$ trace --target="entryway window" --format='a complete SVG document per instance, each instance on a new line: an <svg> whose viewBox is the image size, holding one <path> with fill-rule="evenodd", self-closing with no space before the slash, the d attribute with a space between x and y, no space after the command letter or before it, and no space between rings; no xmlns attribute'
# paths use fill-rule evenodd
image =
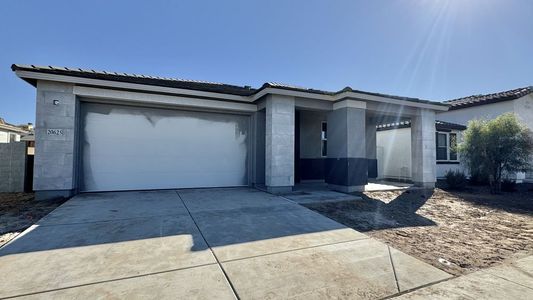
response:
<svg viewBox="0 0 533 300"><path fill-rule="evenodd" d="M457 133L437 132L436 135L436 155L437 161L457 161L458 157L456 148L457 146Z"/></svg>
<svg viewBox="0 0 533 300"><path fill-rule="evenodd" d="M321 125L321 153L322 157L327 157L327 122L322 122Z"/></svg>

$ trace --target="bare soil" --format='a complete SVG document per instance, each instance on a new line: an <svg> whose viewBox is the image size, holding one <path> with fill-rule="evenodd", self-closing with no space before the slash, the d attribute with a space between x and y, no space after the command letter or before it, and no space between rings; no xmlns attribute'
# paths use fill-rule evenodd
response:
<svg viewBox="0 0 533 300"><path fill-rule="evenodd" d="M35 201L33 193L0 193L0 247L9 241L60 205L66 200L64 199L41 201Z"/></svg>
<svg viewBox="0 0 533 300"><path fill-rule="evenodd" d="M443 189L380 192L367 192L361 195L364 200L327 203L311 204L305 206L328 217L382 241L400 250L454 275L461 275L497 264L507 260L533 254L533 190L524 189L516 192L497 195L490 194L487 188L470 186L467 190L459 192L441 190Z"/></svg>

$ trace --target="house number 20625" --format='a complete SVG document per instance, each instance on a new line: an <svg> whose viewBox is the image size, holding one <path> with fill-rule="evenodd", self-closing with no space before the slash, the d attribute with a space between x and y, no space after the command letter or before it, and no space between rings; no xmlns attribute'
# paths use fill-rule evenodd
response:
<svg viewBox="0 0 533 300"><path fill-rule="evenodd" d="M63 129L47 129L47 135L55 135L59 136L64 135Z"/></svg>

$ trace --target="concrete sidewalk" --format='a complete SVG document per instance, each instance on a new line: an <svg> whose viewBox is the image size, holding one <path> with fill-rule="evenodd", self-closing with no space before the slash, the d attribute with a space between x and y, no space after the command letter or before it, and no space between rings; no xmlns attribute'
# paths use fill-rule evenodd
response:
<svg viewBox="0 0 533 300"><path fill-rule="evenodd" d="M0 264L5 277L0 282L0 297L46 298L55 299L87 298L228 299L287 299L317 299L326 298L373 299L386 297L411 289L450 278L448 274L384 244L284 198L247 188L219 189L81 194L68 201L0 250Z"/></svg>
<svg viewBox="0 0 533 300"><path fill-rule="evenodd" d="M437 299L518 299L533 299L533 256L529 256L515 262L502 265L473 273L429 286L394 298L400 300Z"/></svg>

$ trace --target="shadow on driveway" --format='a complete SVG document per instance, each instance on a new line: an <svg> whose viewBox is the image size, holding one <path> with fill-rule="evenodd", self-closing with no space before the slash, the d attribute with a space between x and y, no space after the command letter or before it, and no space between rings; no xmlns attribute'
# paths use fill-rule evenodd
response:
<svg viewBox="0 0 533 300"><path fill-rule="evenodd" d="M384 229L395 228L418 226L436 226L435 222L416 213L417 210L424 205L429 198L433 195L433 190L427 189L422 189L418 190L407 190L391 201L387 203L361 194L362 200L314 204L306 204L305 206L322 214L336 221L361 232Z"/></svg>
<svg viewBox="0 0 533 300"><path fill-rule="evenodd" d="M343 225L304 208L283 198L248 188L194 190L119 192L83 194L73 198L44 218L15 240L0 249L0 256L50 250L111 244L118 244L133 241L154 240L147 249L160 247L157 241L171 241L179 244L180 251L204 251L210 247L221 247L259 241L264 241L302 236L303 247L310 234L314 239L312 243L321 243L320 239L325 239L324 243L367 237L350 232L345 238L327 233L346 229ZM272 250L266 249L257 253L262 254Z"/></svg>

